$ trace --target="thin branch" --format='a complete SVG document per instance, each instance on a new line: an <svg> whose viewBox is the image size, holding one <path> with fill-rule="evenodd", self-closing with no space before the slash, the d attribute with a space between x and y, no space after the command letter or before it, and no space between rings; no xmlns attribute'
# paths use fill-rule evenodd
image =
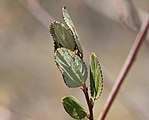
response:
<svg viewBox="0 0 149 120"><path fill-rule="evenodd" d="M133 114L134 119L137 120L147 120L149 119L149 115L148 114L144 109L145 108L143 108L138 104L136 102L132 97L130 93L127 89L123 88L121 88L121 94L119 94L120 96L119 100L123 105L125 108L126 109L128 110L129 114ZM104 73L105 73L104 78L107 80L105 81L104 82L104 83L106 87L108 90L109 92L111 87L111 86L114 80L114 78L112 74L103 66L102 68ZM139 113L141 114L138 114Z"/></svg>
<svg viewBox="0 0 149 120"><path fill-rule="evenodd" d="M99 117L98 120L104 120L109 110L117 95L123 82L127 75L130 69L136 58L138 52L146 36L149 25L149 18L148 16L146 20L143 24L137 36L135 41L134 42L130 51L122 68L113 87L105 104L104 108Z"/></svg>
<svg viewBox="0 0 149 120"><path fill-rule="evenodd" d="M89 97L88 90L89 89L85 86L87 85L85 83L82 89L86 99L89 111L89 114L88 119L90 120L94 120L93 111L93 103Z"/></svg>

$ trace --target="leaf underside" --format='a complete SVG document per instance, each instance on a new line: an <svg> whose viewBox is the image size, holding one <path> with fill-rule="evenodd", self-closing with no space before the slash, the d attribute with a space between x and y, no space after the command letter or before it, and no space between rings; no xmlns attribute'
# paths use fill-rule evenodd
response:
<svg viewBox="0 0 149 120"><path fill-rule="evenodd" d="M90 84L91 96L95 99L93 100L97 100L101 95L103 88L103 77L100 65L98 60L95 54L93 52L90 56Z"/></svg>
<svg viewBox="0 0 149 120"><path fill-rule="evenodd" d="M79 58L83 58L83 52L79 38L78 34L76 30L72 20L67 9L65 8L67 7L63 7L62 10L63 17L65 22L68 27L68 29L69 27L72 32L74 36L77 46L77 47L79 54L77 54L81 57Z"/></svg>
<svg viewBox="0 0 149 120"><path fill-rule="evenodd" d="M64 80L67 86L71 88L79 87L83 85L84 85L85 82L87 78L87 68L85 64L81 58L74 54L75 53L65 48L58 48L55 53L55 61L61 72Z"/></svg>
<svg viewBox="0 0 149 120"><path fill-rule="evenodd" d="M83 107L81 106L76 98L72 96L68 96L63 98L62 99L62 103L64 108L69 115L75 119L79 119L79 120L84 118L88 115L87 114Z"/></svg>

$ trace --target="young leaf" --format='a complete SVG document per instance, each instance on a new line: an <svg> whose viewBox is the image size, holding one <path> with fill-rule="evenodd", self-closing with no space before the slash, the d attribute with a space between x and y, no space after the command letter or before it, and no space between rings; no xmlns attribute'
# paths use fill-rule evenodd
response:
<svg viewBox="0 0 149 120"><path fill-rule="evenodd" d="M77 46L78 51L79 53L77 54L81 57L79 58L83 58L83 52L80 42L79 37L76 30L71 18L69 14L67 9L65 8L67 7L63 7L62 10L63 17L65 22L68 27L68 29L69 27L72 32L74 36Z"/></svg>
<svg viewBox="0 0 149 120"><path fill-rule="evenodd" d="M98 60L95 54L93 52L90 56L90 84L91 96L95 99L93 100L97 100L100 96L102 92L103 88L103 77L100 65Z"/></svg>
<svg viewBox="0 0 149 120"><path fill-rule="evenodd" d="M57 22L53 22L50 26L50 32L53 37L55 50L58 48L64 47L73 51L75 50L76 43L73 35L71 31L64 26L65 25L61 23L56 21Z"/></svg>
<svg viewBox="0 0 149 120"><path fill-rule="evenodd" d="M68 114L72 117L76 119L80 119L79 120L84 118L88 115L87 114L83 107L81 106L76 98L72 96L69 96L62 98L62 103L64 108Z"/></svg>
<svg viewBox="0 0 149 120"><path fill-rule="evenodd" d="M58 48L55 53L55 61L61 72L64 80L67 86L71 88L79 87L83 85L84 85L85 82L87 78L87 68L85 64L81 58L74 54L74 52L69 50L65 48Z"/></svg>

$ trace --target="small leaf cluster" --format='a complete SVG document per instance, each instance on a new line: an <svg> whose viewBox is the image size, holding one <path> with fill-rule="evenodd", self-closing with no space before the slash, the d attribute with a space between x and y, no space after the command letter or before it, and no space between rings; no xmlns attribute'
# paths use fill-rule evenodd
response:
<svg viewBox="0 0 149 120"><path fill-rule="evenodd" d="M65 22L64 24L61 22L56 21L50 24L50 32L53 38L54 42L54 55L55 61L63 77L65 84L70 88L75 88L79 87L83 89L86 89L86 81L88 76L88 72L87 67L83 59L83 51L79 38L78 34L75 28L71 18L65 6L62 10L63 18ZM95 53L91 53L90 58L90 97L90 102L92 102L92 107L93 105L95 100L97 100L100 96L102 92L103 86L103 77L100 65L97 57ZM89 116L86 111L80 104L76 98L72 96L64 96L66 97L62 98L62 103L64 108L69 115L75 119L82 119Z"/></svg>

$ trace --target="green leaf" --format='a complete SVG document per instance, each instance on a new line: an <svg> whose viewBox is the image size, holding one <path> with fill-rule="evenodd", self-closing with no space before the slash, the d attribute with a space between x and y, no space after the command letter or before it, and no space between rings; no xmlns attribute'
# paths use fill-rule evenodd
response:
<svg viewBox="0 0 149 120"><path fill-rule="evenodd" d="M67 96L63 98L62 99L62 103L64 108L68 114L72 117L76 119L80 119L79 120L84 118L88 115L87 114L83 107L81 106L76 98L72 96Z"/></svg>
<svg viewBox="0 0 149 120"><path fill-rule="evenodd" d="M50 32L53 37L55 50L58 48L64 47L73 51L75 50L76 43L73 35L71 31L72 30L67 29L64 25L65 24L55 21L57 22L53 22L50 26Z"/></svg>
<svg viewBox="0 0 149 120"><path fill-rule="evenodd" d="M103 77L100 65L98 60L95 54L93 52L90 56L90 84L91 96L95 99L93 100L97 100L100 96L102 92L103 88Z"/></svg>
<svg viewBox="0 0 149 120"><path fill-rule="evenodd" d="M78 34L73 23L68 11L65 6L64 8L63 6L62 11L64 20L67 26L69 27L73 34L76 42L78 51L78 56L79 54L80 58L83 58L83 52L79 38Z"/></svg>
<svg viewBox="0 0 149 120"><path fill-rule="evenodd" d="M55 61L61 72L63 76L63 78L65 82L68 87L73 88L83 86L87 78L87 68L85 64L81 58L74 54L74 52L69 50L65 48L58 48L55 53Z"/></svg>

